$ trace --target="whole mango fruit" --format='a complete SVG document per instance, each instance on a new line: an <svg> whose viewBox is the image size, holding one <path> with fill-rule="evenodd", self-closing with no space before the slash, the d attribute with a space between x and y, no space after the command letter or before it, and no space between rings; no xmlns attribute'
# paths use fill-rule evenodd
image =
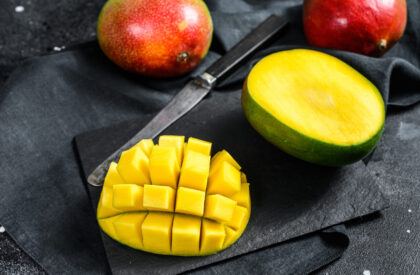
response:
<svg viewBox="0 0 420 275"><path fill-rule="evenodd" d="M376 57L380 56L388 50L400 39L404 32L406 26L407 14L406 0L305 0L303 8L303 24L305 35L309 43L314 46L349 51Z"/></svg>
<svg viewBox="0 0 420 275"><path fill-rule="evenodd" d="M201 0L109 0L102 9L98 19L97 32L100 47L109 59L122 68L128 71L144 75L158 77L171 77L185 74L197 66L206 55L211 43L213 28L211 16L205 3Z"/></svg>
<svg viewBox="0 0 420 275"><path fill-rule="evenodd" d="M149 139L144 139L128 150L122 153L118 163L112 162L106 175L97 210L97 219L101 228L108 236L121 243L136 249L159 254L185 256L199 256L213 254L230 246L243 234L250 217L251 206L249 184L244 173L240 171L241 167L227 151L223 150L211 157L212 143L191 137L184 144L184 136L176 136L162 135L156 145Z"/></svg>

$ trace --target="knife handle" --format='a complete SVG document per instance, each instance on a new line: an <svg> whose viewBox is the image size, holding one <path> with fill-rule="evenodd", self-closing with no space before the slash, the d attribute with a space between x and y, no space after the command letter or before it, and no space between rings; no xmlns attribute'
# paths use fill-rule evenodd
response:
<svg viewBox="0 0 420 275"><path fill-rule="evenodd" d="M205 72L218 81L228 76L232 71L260 48L264 44L272 38L282 29L287 25L287 21L284 16L271 15L244 38L239 42L221 58L211 65Z"/></svg>

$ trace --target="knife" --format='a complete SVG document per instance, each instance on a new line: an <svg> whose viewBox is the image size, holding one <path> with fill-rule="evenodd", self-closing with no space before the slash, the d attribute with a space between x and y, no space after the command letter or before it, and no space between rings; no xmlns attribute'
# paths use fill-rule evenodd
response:
<svg viewBox="0 0 420 275"><path fill-rule="evenodd" d="M120 155L123 151L127 150L143 139L153 139L164 130L188 112L195 106L208 94L218 81L224 78L254 53L263 45L287 25L287 20L283 17L271 15L244 38L222 57L215 62L202 74L189 81L171 101L142 129L126 143L100 164L88 177L87 182L94 186L102 186L110 163L119 159Z"/></svg>

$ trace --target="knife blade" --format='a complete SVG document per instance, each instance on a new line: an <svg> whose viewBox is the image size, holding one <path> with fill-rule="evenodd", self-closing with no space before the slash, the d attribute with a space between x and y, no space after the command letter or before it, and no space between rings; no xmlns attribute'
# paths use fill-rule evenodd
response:
<svg viewBox="0 0 420 275"><path fill-rule="evenodd" d="M231 49L223 56L216 61L202 74L189 81L171 101L142 129L134 136L106 159L89 175L87 180L90 185L95 186L102 186L106 173L111 162L118 160L122 152L130 148L143 139L153 139L168 127L188 112L194 107L208 94L218 81L226 77L238 66L253 54L263 45L272 38L282 29L287 25L287 20L283 17L271 15Z"/></svg>

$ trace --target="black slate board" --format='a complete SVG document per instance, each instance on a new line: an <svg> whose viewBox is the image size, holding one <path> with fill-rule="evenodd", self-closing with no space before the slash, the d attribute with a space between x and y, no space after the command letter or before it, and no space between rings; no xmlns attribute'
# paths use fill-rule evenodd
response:
<svg viewBox="0 0 420 275"><path fill-rule="evenodd" d="M242 112L239 92L222 93L214 92L211 96L203 101L199 106L166 130L164 134L176 134L195 137L213 142L213 154L223 148L228 150L240 163L251 184L252 209L250 222L242 237L231 247L213 256L201 257L181 257L161 256L134 250L119 244L102 233L105 248L112 272L116 274L152 273L169 274L182 272L227 259L300 236L361 216L383 209L387 206L387 201L378 188L376 180L361 162L339 168L323 167L307 163L291 157L277 149L267 142L253 130L246 120ZM75 140L85 177L105 158L142 127L152 117L149 115L106 128L95 130L76 136ZM87 186L93 204L96 208L101 188Z"/></svg>

